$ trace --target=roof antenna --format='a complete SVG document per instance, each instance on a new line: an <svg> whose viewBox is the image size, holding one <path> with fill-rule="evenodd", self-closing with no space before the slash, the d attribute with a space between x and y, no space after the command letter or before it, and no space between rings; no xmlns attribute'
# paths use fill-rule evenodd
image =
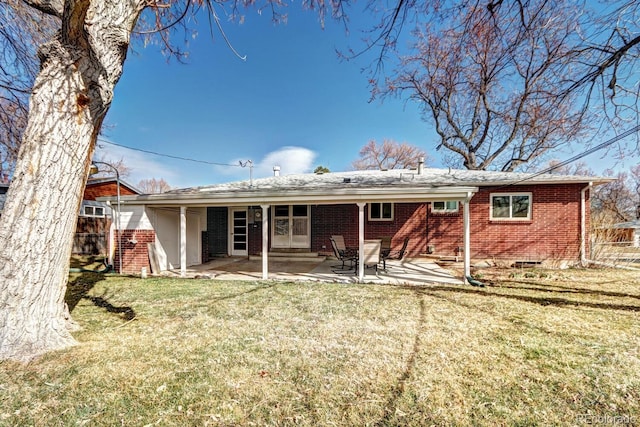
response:
<svg viewBox="0 0 640 427"><path fill-rule="evenodd" d="M239 165L244 168L245 167L248 165L249 165L250 173L250 183L249 188L252 188L253 186L253 164L252 160L249 159L243 163L242 161L239 161Z"/></svg>

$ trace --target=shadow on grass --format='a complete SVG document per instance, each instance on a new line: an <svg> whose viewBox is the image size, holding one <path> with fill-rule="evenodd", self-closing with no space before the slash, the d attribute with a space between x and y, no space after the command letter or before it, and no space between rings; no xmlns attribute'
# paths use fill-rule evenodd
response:
<svg viewBox="0 0 640 427"><path fill-rule="evenodd" d="M103 308L108 312L118 314L125 320L131 320L137 316L131 307L125 306L119 307L110 303L105 296L91 296L89 293L97 283L105 279L105 274L97 272L82 272L76 277L68 282L67 289L65 296L65 300L71 313L82 299L86 299L90 301L97 307Z"/></svg>
<svg viewBox="0 0 640 427"><path fill-rule="evenodd" d="M421 342L420 338L424 333L425 325L426 309L425 302L420 292L414 292L419 304L419 315L412 350L407 360L404 370L397 380L396 384L391 391L390 396L384 407L384 416L375 424L378 426L397 425L395 418L398 401L404 392L406 382L411 376L415 368L417 355L421 352Z"/></svg>
<svg viewBox="0 0 640 427"><path fill-rule="evenodd" d="M404 370L398 378L384 407L384 415L376 424L377 426L398 425L395 417L398 401L404 393L406 383L415 369L416 359L422 348L420 337L424 332L426 311L425 301L422 296L441 298L440 292L469 294L481 297L495 297L516 300L546 306L559 306L584 307L608 310L619 310L640 312L640 306L608 303L599 303L584 301L578 301L561 298L541 296L540 297L512 294L504 294L493 292L488 288L479 289L465 286L450 285L419 287L412 285L406 285L402 287L415 293L419 301L420 313L412 350L407 360ZM623 293L577 288L565 288L558 291L542 287L536 283L517 282L528 286L523 287L495 284L491 284L497 288L504 288L517 290L565 293L599 295L625 298L629 297L636 298L640 297Z"/></svg>
<svg viewBox="0 0 640 427"><path fill-rule="evenodd" d="M565 287L553 285L546 287L537 283L531 282L510 280L509 283L514 283L520 286L516 286L503 284L492 284L492 286L509 289L514 289L531 290L550 293L567 294L581 294L616 297L640 299L640 295L629 294L625 293L602 290L596 290L584 288L572 287ZM606 283L602 283L604 286ZM616 281L615 283L620 283Z"/></svg>
<svg viewBox="0 0 640 427"><path fill-rule="evenodd" d="M489 288L477 289L464 286L458 286L452 285L450 286L432 286L419 288L419 292L423 294L432 295L436 292L445 292L471 294L481 297L493 297L516 300L526 302L537 304L543 306L559 306L584 307L608 310L618 310L640 312L640 305L632 305L608 303L599 303L593 302L572 300L558 297L532 296L491 292ZM530 290L526 288L510 287L515 289ZM621 294L620 297L628 297L632 295ZM504 286L498 285L493 285L499 289ZM415 289L415 287L407 286L408 289ZM507 285L503 287L509 288Z"/></svg>
<svg viewBox="0 0 640 427"><path fill-rule="evenodd" d="M221 301L233 299L238 297L259 291L264 290L271 289L275 290L279 293L280 292L275 289L276 283L270 284L262 285L264 284L258 284L254 287L244 291L223 296L211 299L211 301Z"/></svg>

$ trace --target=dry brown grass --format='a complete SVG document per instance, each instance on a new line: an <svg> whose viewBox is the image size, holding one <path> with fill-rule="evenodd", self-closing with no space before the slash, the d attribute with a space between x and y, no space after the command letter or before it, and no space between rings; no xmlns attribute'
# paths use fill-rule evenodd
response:
<svg viewBox="0 0 640 427"><path fill-rule="evenodd" d="M449 286L412 287L271 282L224 282L200 280L140 279L83 275L71 286L72 315L85 328L77 334L80 346L50 355L25 366L5 362L0 365L0 425L177 425L301 425L305 426L398 425L579 425L594 420L640 422L640 281L637 272L602 270L492 270L482 274L487 287Z"/></svg>

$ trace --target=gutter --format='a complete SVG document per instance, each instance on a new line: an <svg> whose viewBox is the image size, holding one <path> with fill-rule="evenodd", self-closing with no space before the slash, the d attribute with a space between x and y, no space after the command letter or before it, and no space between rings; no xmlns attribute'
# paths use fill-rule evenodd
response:
<svg viewBox="0 0 640 427"><path fill-rule="evenodd" d="M201 193L176 194L172 193L121 197L121 204L126 205L157 205L170 206L174 205L203 206L238 206L272 204L295 204L299 203L320 204L335 204L355 202L422 202L434 200L448 200L455 201L465 199L469 193L474 193L478 192L478 187L420 187L386 188L380 186L375 188L340 190L310 190L296 189L295 191L277 190L241 192ZM105 196L97 198L98 201L114 201L113 196Z"/></svg>

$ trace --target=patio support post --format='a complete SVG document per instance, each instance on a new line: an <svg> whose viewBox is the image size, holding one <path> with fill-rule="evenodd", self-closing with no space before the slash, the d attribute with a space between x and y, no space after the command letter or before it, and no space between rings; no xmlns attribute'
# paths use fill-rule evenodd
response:
<svg viewBox="0 0 640 427"><path fill-rule="evenodd" d="M464 274L463 283L467 283L467 277L470 276L470 211L469 204L472 194L468 194L467 198L463 202L463 229L464 237L463 235L464 244Z"/></svg>
<svg viewBox="0 0 640 427"><path fill-rule="evenodd" d="M268 240L269 232L268 223L269 225L268 217L268 213L269 205L261 205L262 213L262 279L264 280L268 279L269 272L268 271Z"/></svg>
<svg viewBox="0 0 640 427"><path fill-rule="evenodd" d="M580 248L580 252L581 266L586 267L588 263L586 238L587 240L587 216L586 214L587 192L589 192L589 199L591 196L591 191L593 184L591 181L587 186L581 190L581 227Z"/></svg>
<svg viewBox="0 0 640 427"><path fill-rule="evenodd" d="M364 248L364 208L366 205L366 203L358 202L358 212L359 218L358 225L358 252L360 255L358 258L358 281L362 282L364 278L364 262L363 258Z"/></svg>
<svg viewBox="0 0 640 427"><path fill-rule="evenodd" d="M186 274L186 258L187 260L186 252L186 248L187 244L186 239L187 230L186 217L186 206L180 206L180 276L185 278Z"/></svg>

